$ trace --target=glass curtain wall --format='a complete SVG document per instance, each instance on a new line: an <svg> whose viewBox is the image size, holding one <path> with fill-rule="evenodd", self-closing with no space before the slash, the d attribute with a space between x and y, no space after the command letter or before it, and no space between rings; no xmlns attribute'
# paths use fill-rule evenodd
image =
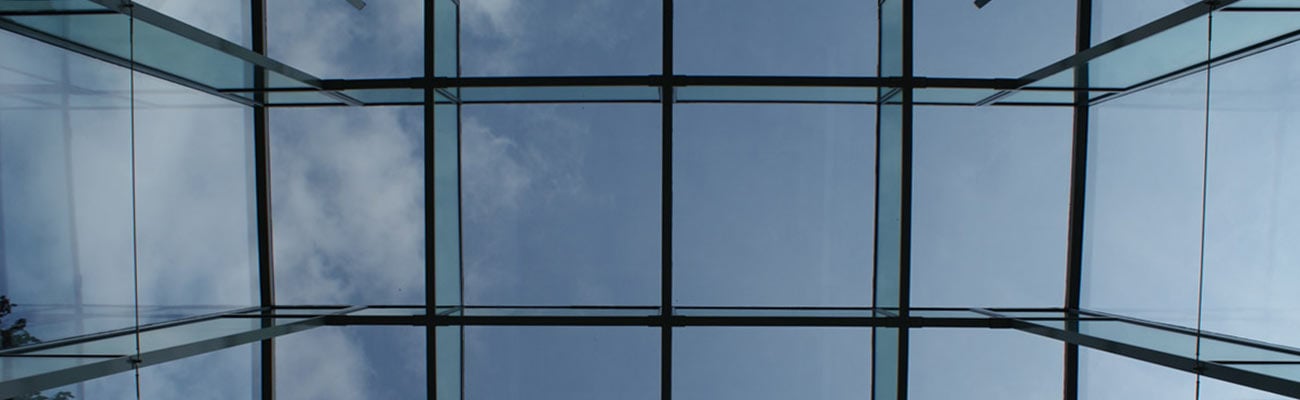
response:
<svg viewBox="0 0 1300 400"><path fill-rule="evenodd" d="M0 63L0 397L171 398L210 392L213 398L864 398L878 399L1300 396L1300 343L1290 336L1295 231L1291 122L1299 8L1271 0L1204 1L948 2L827 0L813 3L738 1L246 1L197 4L158 0L0 1L0 50Z"/></svg>

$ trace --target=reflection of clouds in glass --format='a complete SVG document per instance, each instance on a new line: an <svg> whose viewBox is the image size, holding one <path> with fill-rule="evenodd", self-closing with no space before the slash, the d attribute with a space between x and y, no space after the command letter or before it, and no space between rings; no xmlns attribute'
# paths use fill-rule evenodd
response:
<svg viewBox="0 0 1300 400"><path fill-rule="evenodd" d="M465 76L498 75L549 75L649 73L658 71L660 60L660 4L656 1L593 0L552 2L509 0L477 0L461 2L461 64Z"/></svg>
<svg viewBox="0 0 1300 400"><path fill-rule="evenodd" d="M485 105L465 108L462 132L462 183L465 300L471 304L652 304L657 293L659 221L659 140L655 105Z"/></svg>
<svg viewBox="0 0 1300 400"><path fill-rule="evenodd" d="M423 216L423 169L419 124L420 108L349 108L280 110L272 111L272 162L277 282L277 302L285 304L415 304L423 302L424 263Z"/></svg>
<svg viewBox="0 0 1300 400"><path fill-rule="evenodd" d="M267 0L268 55L272 58L324 78L378 78L415 76L423 74L423 19L422 5L419 0L394 0L370 1L363 10L356 10L345 1L295 0Z"/></svg>
<svg viewBox="0 0 1300 400"><path fill-rule="evenodd" d="M249 26L249 1L233 1L229 0L217 1L169 0L134 0L134 2L159 12L227 40L245 47L251 47L251 38ZM267 3L273 3L279 0L272 0Z"/></svg>
<svg viewBox="0 0 1300 400"><path fill-rule="evenodd" d="M277 397L287 399L407 399L424 398L426 391L425 376L425 330L421 327L322 327L277 339Z"/></svg>

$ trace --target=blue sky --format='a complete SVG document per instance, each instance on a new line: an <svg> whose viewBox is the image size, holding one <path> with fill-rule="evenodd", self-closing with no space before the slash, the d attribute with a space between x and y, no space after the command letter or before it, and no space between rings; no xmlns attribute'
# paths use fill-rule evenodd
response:
<svg viewBox="0 0 1300 400"><path fill-rule="evenodd" d="M674 111L676 305L870 306L875 109L868 106L680 104ZM659 107L653 104L466 105L462 115L465 299L468 304L659 304ZM1060 306L1063 296L1071 112L1066 108L916 108L913 304L919 306ZM130 154L125 71L3 33L0 47L25 57L0 60L0 85L58 81L65 64L72 84L101 91L68 96L72 104L100 107L69 112L70 136L64 136L61 110L0 111L0 190L7 292L21 304L131 305ZM422 114L418 107L276 109L271 113L278 301L284 303L419 304L424 298ZM1084 306L1189 326L1196 325L1206 75L1199 74L1093 108ZM256 303L255 247L250 224L249 110L138 75L136 133L141 302L145 306L242 306ZM1296 220L1293 120L1296 48L1292 45L1212 72L1204 328L1296 346L1299 321L1278 305L1295 304ZM463 0L462 67L463 75L646 75L660 72L658 1ZM678 3L676 72L686 74L873 75L876 67L875 10L868 1L828 0L807 4L785 1L698 0ZM478 328L465 329L467 398L629 397L658 390L658 330L645 328ZM794 384L816 389L812 397L843 398L868 392L869 329L685 328L676 331L675 398L788 398ZM998 0L978 11L966 1L917 1L917 75L1013 78L1073 53L1074 2ZM324 78L408 77L422 74L419 1L375 0L360 12L341 2L275 0L269 11L271 57ZM1060 344L1014 331L934 329L913 332L912 398L1049 398L1060 393ZM424 337L418 328L328 328L284 337L278 350L281 382L322 382L310 389L281 384L283 398L422 396ZM209 392L213 398L243 398L255 388L252 348L237 348L143 370L142 390L150 399ZM1191 398L1195 376L1098 352L1083 352L1083 398ZM143 3L240 44L248 44L241 3L152 0ZM1095 42L1117 35L1188 4L1182 0L1097 0ZM129 325L130 309L105 307L101 317L49 324L48 335L59 336ZM135 387L119 376L86 383L87 394L125 394ZM1204 398L1247 398L1253 394L1226 384L1203 383ZM57 91L0 97L16 106L63 101ZM81 295L75 274L56 265L81 267Z"/></svg>

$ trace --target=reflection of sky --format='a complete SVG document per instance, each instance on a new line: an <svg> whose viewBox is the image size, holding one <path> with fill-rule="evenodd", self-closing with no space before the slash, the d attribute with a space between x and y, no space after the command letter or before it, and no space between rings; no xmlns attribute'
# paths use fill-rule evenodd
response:
<svg viewBox="0 0 1300 400"><path fill-rule="evenodd" d="M869 300L874 110L863 106L752 106L678 105L674 130L677 304L864 305ZM465 106L462 123L465 300L475 304L658 304L659 128L658 105ZM3 33L0 46L23 57L0 60L0 84L63 82L101 91L62 97L66 86L0 98L0 105L38 109L0 111L0 214L3 224L4 290L20 304L131 304L130 171L124 71ZM1070 116L1064 108L917 108L912 302L938 306L1056 306L1062 299ZM418 108L272 110L277 292L281 303L419 303L423 301L422 116ZM1196 319L1204 76L1198 75L1093 108L1085 306L1192 326ZM191 104L195 107L137 109L136 137L141 303L150 306L247 305L255 303L255 243L249 239L248 110L224 104L209 108L202 97L140 75L136 104ZM1276 79L1296 53L1294 46L1215 70L1213 88L1204 322L1208 329L1300 346L1283 333L1300 322L1279 313L1293 298L1295 213L1288 111L1294 100ZM875 9L860 1L795 2L714 0L677 4L678 74L870 75L875 68ZM658 2L465 0L462 63L464 75L653 74L660 70ZM544 329L466 329L466 394L472 398L559 398L575 387L596 398L657 389L657 330L584 328ZM784 398L783 388L813 384L824 398L844 398L867 386L870 337L863 330L681 329L676 344L677 396ZM978 12L966 2L917 2L917 74L941 76L1011 77L1030 71L1072 52L1072 3L999 0ZM323 77L407 77L421 74L421 14L408 2L377 0L358 12L345 2L270 1L271 56ZM283 391L285 398L356 397L421 398L423 372L398 380L425 357L422 329L396 328L321 328L280 340L281 383L316 381L313 391ZM935 332L914 334L911 372L915 398L1006 398L1006 394L1059 392L1060 345L1012 332ZM161 399L221 386L212 398L244 398L252 385L252 350L245 347L142 370L142 392ZM1101 353L1084 352L1084 398L1188 398L1194 377ZM151 1L144 3L238 43L247 43L242 9L224 2ZM1097 0L1098 41L1180 8L1186 2ZM131 324L121 311L48 321L50 335L62 336ZM88 392L114 394L131 383L91 383ZM1205 393L1238 396L1229 385L1206 383ZM212 364L234 376L198 379ZM63 100L79 107L63 116Z"/></svg>

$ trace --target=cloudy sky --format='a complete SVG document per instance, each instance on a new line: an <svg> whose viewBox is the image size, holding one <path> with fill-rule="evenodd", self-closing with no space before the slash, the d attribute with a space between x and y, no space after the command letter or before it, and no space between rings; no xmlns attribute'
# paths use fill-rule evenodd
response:
<svg viewBox="0 0 1300 400"><path fill-rule="evenodd" d="M256 304L256 246L251 198L251 114L248 109L136 74L134 148L127 71L3 32L0 47L13 56L0 62L0 285L45 340L131 325L135 262L146 321ZM1091 129L1084 306L1194 327L1203 295L1205 329L1297 346L1300 319L1282 312L1295 301L1297 209L1298 142L1291 138L1300 48L1290 46L1216 69L1210 81L1207 197L1202 204L1208 75L1199 74L1094 107ZM674 109L675 305L870 306L876 109L867 105L680 104ZM657 305L660 282L660 121L658 104L465 105L460 116L464 294L466 304L573 305ZM916 108L912 301L915 306L1059 306L1063 299L1071 120L1069 108ZM423 115L419 107L273 109L270 113L277 301L286 304L421 304L424 299ZM608 0L564 1L462 0L462 75L644 75L660 73L660 4L656 1ZM877 63L874 1L697 0L676 3L677 74L874 75ZM464 329L466 398L656 398L659 383L657 328L472 327ZM870 384L870 330L842 328L686 328L675 332L675 398L864 398ZM1073 2L998 0L981 10L961 1L924 0L916 3L916 73L928 77L1016 77L1073 53ZM342 1L274 0L268 11L270 57L324 78L412 77L423 73L420 0L374 0L361 12ZM425 333L412 327L328 327L278 339L279 390L282 398L423 398ZM1014 331L935 329L912 332L911 395L915 398L1059 398L1062 348L1058 342ZM145 398L244 398L257 390L256 348L239 347L142 370L141 391ZM1082 366L1083 398L1194 398L1196 377L1089 349ZM249 44L244 3L153 0L140 2L243 46ZM1095 0L1096 43L1186 6L1184 0ZM76 387L80 398L119 398L135 391L132 378L119 374ZM1267 396L1205 379L1202 398L1262 398ZM1205 285L1200 279L1203 204ZM95 305L70 315L74 304Z"/></svg>

